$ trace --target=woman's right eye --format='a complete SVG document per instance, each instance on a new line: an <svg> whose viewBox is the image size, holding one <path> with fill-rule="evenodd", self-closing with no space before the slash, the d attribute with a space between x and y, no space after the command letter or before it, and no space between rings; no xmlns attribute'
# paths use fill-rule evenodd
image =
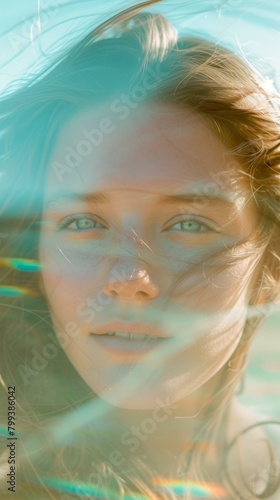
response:
<svg viewBox="0 0 280 500"><path fill-rule="evenodd" d="M105 228L105 226L91 217L87 216L68 216L61 221L58 226L58 231L61 231L65 229L76 232L88 231L88 230Z"/></svg>

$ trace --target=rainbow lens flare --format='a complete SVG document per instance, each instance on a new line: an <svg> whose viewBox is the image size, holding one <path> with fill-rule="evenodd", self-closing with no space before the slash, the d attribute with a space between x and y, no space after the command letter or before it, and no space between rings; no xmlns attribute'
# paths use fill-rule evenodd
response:
<svg viewBox="0 0 280 500"><path fill-rule="evenodd" d="M0 286L0 296L11 297L30 296L36 296L37 294L36 292L30 289L21 287L11 286Z"/></svg>
<svg viewBox="0 0 280 500"><path fill-rule="evenodd" d="M187 493L191 494L193 498L209 499L216 500L226 498L226 492L222 487L214 483L204 483L182 480L178 480L155 477L153 483L163 489L171 491L178 495L184 495ZM88 495L93 495L93 498L104 500L109 500L119 499L119 492L90 484L79 482L75 483L68 481L45 477L41 479L45 485L51 489L58 491L63 491L76 496L88 498ZM137 492L132 492L123 495L123 500L149 500L148 497ZM35 478L30 478L30 482L38 482L33 479Z"/></svg>
<svg viewBox="0 0 280 500"><path fill-rule="evenodd" d="M203 483L185 480L175 480L168 478L155 477L153 480L154 485L158 486L158 489L168 490L178 495L183 495L187 493L191 494L195 498L203 498L207 499L216 498L226 498L226 493L224 489L219 485L215 483Z"/></svg>
<svg viewBox="0 0 280 500"><path fill-rule="evenodd" d="M82 498L89 498L89 495L92 495L92 498L102 500L115 500L113 499L119 500L120 496L119 492L110 489L104 488L90 484L80 482L74 483L74 482L45 477L40 479L43 481L44 485L53 490L66 492L73 495L78 496ZM123 496L123 500L149 500L149 498L141 494L136 492L136 493L125 495ZM38 482L30 477L30 482L36 483Z"/></svg>
<svg viewBox="0 0 280 500"><path fill-rule="evenodd" d="M41 269L41 265L35 260L31 259L9 258L0 258L0 266L8 267L11 268L26 272L35 272L40 270Z"/></svg>

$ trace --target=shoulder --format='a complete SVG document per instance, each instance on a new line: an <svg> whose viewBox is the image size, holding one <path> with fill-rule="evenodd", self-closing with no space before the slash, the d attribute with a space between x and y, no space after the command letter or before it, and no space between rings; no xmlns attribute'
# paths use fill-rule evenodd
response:
<svg viewBox="0 0 280 500"><path fill-rule="evenodd" d="M273 418L255 411L246 407L236 400L234 400L230 408L227 433L227 442L229 446L228 457L228 471L230 475L238 485L238 489L245 489L247 482L255 493L259 493L264 490L270 480L280 476L280 419L278 425L273 423ZM275 494L265 497L272 500L280 498L280 488Z"/></svg>

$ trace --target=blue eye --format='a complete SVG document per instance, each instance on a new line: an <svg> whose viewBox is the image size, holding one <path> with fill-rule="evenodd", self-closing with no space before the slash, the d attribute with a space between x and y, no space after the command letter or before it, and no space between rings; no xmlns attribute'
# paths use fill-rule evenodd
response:
<svg viewBox="0 0 280 500"><path fill-rule="evenodd" d="M76 232L87 231L87 230L104 228L105 226L92 218L87 216L69 216L64 219L60 224L59 222L58 230L60 231L64 229L70 230Z"/></svg>
<svg viewBox="0 0 280 500"><path fill-rule="evenodd" d="M213 222L209 221L209 224L206 224L199 220L196 220L192 218L190 218L179 222L170 227L172 228L170 229L184 233L201 233L214 232L218 233L221 229Z"/></svg>
<svg viewBox="0 0 280 500"><path fill-rule="evenodd" d="M194 221L189 220L185 221L181 221L180 223L178 223L171 227L174 228L177 226L181 226L180 227L184 232L197 233L205 232L209 229L206 226L201 223Z"/></svg>

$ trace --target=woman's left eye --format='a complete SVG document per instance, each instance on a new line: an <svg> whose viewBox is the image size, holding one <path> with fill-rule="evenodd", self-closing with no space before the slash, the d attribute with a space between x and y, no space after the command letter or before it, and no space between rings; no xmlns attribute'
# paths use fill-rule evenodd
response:
<svg viewBox="0 0 280 500"><path fill-rule="evenodd" d="M197 220L188 219L179 222L171 226L170 230L174 230L189 233L198 233L215 232L219 232L218 226L210 225L211 224L208 225L202 222Z"/></svg>
<svg viewBox="0 0 280 500"><path fill-rule="evenodd" d="M96 229L105 228L105 226L97 221L90 217L83 217L79 216L81 217L68 217L63 220L59 225L58 231L59 230L67 229L69 230L78 232L80 231L84 231L92 229Z"/></svg>

